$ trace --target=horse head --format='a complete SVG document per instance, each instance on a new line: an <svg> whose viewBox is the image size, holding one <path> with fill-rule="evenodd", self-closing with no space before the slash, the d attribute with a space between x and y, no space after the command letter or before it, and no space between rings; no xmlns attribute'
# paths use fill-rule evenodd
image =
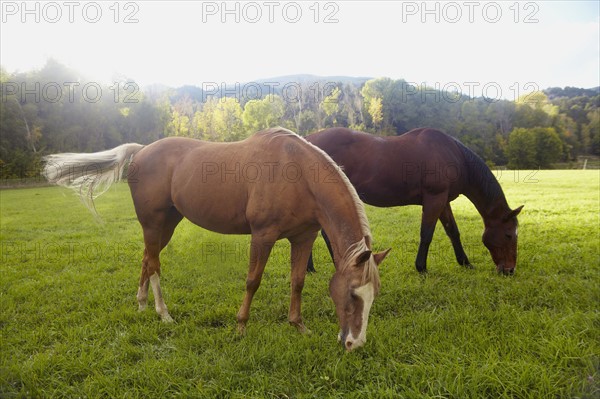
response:
<svg viewBox="0 0 600 399"><path fill-rule="evenodd" d="M517 254L517 244L518 226L517 215L522 211L523 205L499 217L489 221L486 224L482 239L484 244L488 249L496 266L497 271L506 275L513 275L516 266Z"/></svg>
<svg viewBox="0 0 600 399"><path fill-rule="evenodd" d="M373 253L367 246L367 241L363 239L349 248L330 282L330 294L334 302L341 330L337 339L343 344L347 351L353 350L363 345L366 341L366 331L370 309L375 297L379 293L380 284L378 266L388 254L390 249L380 253Z"/></svg>

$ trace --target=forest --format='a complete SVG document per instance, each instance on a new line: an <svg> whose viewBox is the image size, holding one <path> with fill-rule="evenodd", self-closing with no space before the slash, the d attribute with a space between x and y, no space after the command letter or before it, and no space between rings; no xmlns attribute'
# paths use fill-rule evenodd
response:
<svg viewBox="0 0 600 399"><path fill-rule="evenodd" d="M305 75L235 84L203 83L201 87L187 86L176 88L154 85L142 88L132 79L118 77L110 84L97 83L51 58L41 69L11 73L0 67L1 98L0 103L0 179L34 178L39 176L42 156L58 152L90 152L104 150L128 142L147 144L167 136L182 136L214 141L238 141L264 128L281 125L303 136L327 127L342 126L379 135L398 135L414 128L427 126L439 129L459 139L487 162L490 167L527 168L553 168L557 165L573 167L581 156L600 156L600 88L555 87L526 93L512 100L468 96L463 93L412 84L402 79L380 78L320 77Z"/></svg>

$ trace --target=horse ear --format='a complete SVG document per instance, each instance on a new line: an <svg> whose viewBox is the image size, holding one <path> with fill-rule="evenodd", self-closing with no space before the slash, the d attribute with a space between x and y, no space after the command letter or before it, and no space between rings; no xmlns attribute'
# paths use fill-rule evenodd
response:
<svg viewBox="0 0 600 399"><path fill-rule="evenodd" d="M521 206L509 212L503 219L505 222L517 216L521 211L524 206L525 205L521 205Z"/></svg>
<svg viewBox="0 0 600 399"><path fill-rule="evenodd" d="M381 263L389 253L391 250L391 248L388 249L382 252L377 253L373 255L375 262L377 265L381 264Z"/></svg>
<svg viewBox="0 0 600 399"><path fill-rule="evenodd" d="M366 250L357 256L355 265L358 265L363 263L369 260L370 256L371 256L372 252L371 250Z"/></svg>

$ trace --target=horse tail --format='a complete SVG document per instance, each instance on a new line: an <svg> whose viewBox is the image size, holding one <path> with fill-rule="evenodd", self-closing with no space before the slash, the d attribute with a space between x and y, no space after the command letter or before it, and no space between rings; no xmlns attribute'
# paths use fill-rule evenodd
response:
<svg viewBox="0 0 600 399"><path fill-rule="evenodd" d="M122 179L125 168L130 164L134 154L141 150L144 146L136 143L122 144L114 149L93 153L64 153L49 155L43 158L44 165L42 175L51 183L72 189L77 193L82 201L91 212L97 215L94 203L94 199L106 192L113 183Z"/></svg>

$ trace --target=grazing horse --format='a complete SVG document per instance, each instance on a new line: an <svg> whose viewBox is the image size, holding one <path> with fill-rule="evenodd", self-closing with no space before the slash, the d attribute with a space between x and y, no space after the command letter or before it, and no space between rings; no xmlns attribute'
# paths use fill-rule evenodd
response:
<svg viewBox="0 0 600 399"><path fill-rule="evenodd" d="M483 160L457 140L437 130L426 128L414 129L402 135L393 137L380 137L344 128L331 128L306 136L308 141L325 151L343 170L356 189L360 198L368 204L380 207L388 207L410 205L422 205L422 215L419 247L416 259L416 267L419 272L426 272L426 259L437 221L441 222L452 243L458 264L468 267L472 267L463 249L458 228L449 203L463 193L474 205L484 220L483 242L490 252L498 272L513 274L516 266L517 252L517 217L523 206L510 210L500 185ZM312 270L312 256L307 267Z"/></svg>
<svg viewBox="0 0 600 399"><path fill-rule="evenodd" d="M341 331L338 337L348 351L365 344L369 310L380 287L378 266L390 250L375 254L371 250L371 235L364 207L352 185L326 153L291 132L280 127L257 133L244 141L232 143L213 143L185 138L165 138L149 145L125 144L114 149L94 154L56 154L46 158L45 175L49 181L77 189L82 198L93 204L94 188L105 189L120 177L129 160L128 180L136 213L143 230L145 247L137 296L140 311L147 305L149 282L153 290L156 310L163 321L172 321L161 294L159 254L171 238L175 228L183 217L206 229L225 234L251 234L249 266L244 299L237 315L238 329L243 334L248 319L251 302L259 284L272 247L277 240L287 238L291 244L291 298L288 321L301 332L307 331L301 317L301 294L305 280L306 264L320 226L329 232L334 249L336 270L330 282L330 294L335 305ZM325 182L317 176L324 175L327 170L329 179Z"/></svg>

